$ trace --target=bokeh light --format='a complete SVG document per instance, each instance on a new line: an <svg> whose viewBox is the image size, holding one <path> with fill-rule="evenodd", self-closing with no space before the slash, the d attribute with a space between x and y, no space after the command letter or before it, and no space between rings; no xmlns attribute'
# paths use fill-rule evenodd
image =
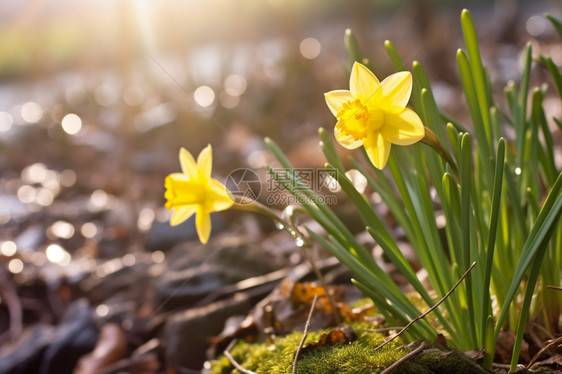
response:
<svg viewBox="0 0 562 374"><path fill-rule="evenodd" d="M38 189L35 197L34 202L43 207L44 207L48 206L52 204L55 198L55 194L50 190L46 188L42 188Z"/></svg>
<svg viewBox="0 0 562 374"><path fill-rule="evenodd" d="M239 96L243 94L246 90L247 86L247 82L245 78L239 75L231 75L224 79L224 83L225 92L232 96Z"/></svg>
<svg viewBox="0 0 562 374"><path fill-rule="evenodd" d="M531 36L538 37L545 33L547 29L548 23L546 19L542 16L534 15L530 17L529 17L526 23L526 29L527 31Z"/></svg>
<svg viewBox="0 0 562 374"><path fill-rule="evenodd" d="M57 221L50 226L47 230L48 235L53 239L58 238L66 239L70 239L74 235L75 231L74 227L70 222L62 221Z"/></svg>
<svg viewBox="0 0 562 374"><path fill-rule="evenodd" d="M22 181L26 183L31 184L39 183L43 182L47 175L47 170L46 166L42 163L36 163L26 167L22 170L21 177Z"/></svg>
<svg viewBox="0 0 562 374"><path fill-rule="evenodd" d="M14 241L7 240L9 241L4 241L0 246L0 253L6 257L10 257L16 254L17 250L17 246Z"/></svg>
<svg viewBox="0 0 562 374"><path fill-rule="evenodd" d="M12 128L13 122L12 116L8 112L0 111L0 132L6 132L8 131Z"/></svg>
<svg viewBox="0 0 562 374"><path fill-rule="evenodd" d="M67 134L71 135L75 135L79 133L81 131L82 127L82 122L81 118L77 115L72 113L65 115L61 122L61 125L63 129Z"/></svg>
<svg viewBox="0 0 562 374"><path fill-rule="evenodd" d="M22 260L18 259L13 259L9 261L8 265L8 269L11 273L16 274L18 274L22 272L24 267L24 264Z"/></svg>
<svg viewBox="0 0 562 374"><path fill-rule="evenodd" d="M37 193L35 188L29 185L23 185L18 189L17 194L18 199L23 203L27 204L31 203L35 200Z"/></svg>
<svg viewBox="0 0 562 374"><path fill-rule="evenodd" d="M123 95L124 102L131 106L135 106L140 105L143 101L145 96L143 91L140 87L135 85L131 85L124 90Z"/></svg>
<svg viewBox="0 0 562 374"><path fill-rule="evenodd" d="M351 181L358 192L363 193L365 190L367 186L367 180L365 176L359 171L355 169L350 169L352 170L348 170L345 174Z"/></svg>
<svg viewBox="0 0 562 374"><path fill-rule="evenodd" d="M107 305L103 304L101 304L96 307L95 312L98 317L102 318L106 317L109 313L109 309Z"/></svg>
<svg viewBox="0 0 562 374"><path fill-rule="evenodd" d="M57 244L50 244L46 249L46 257L50 262L58 264L62 266L67 266L71 261L71 255L63 248Z"/></svg>
<svg viewBox="0 0 562 374"><path fill-rule="evenodd" d="M198 105L205 107L212 105L215 99L215 94L212 88L208 86L199 86L194 92L194 98Z"/></svg>
<svg viewBox="0 0 562 374"><path fill-rule="evenodd" d="M154 263L160 263L164 262L165 258L165 255L163 251L157 250L158 251L154 251L151 255L151 258Z"/></svg>
<svg viewBox="0 0 562 374"><path fill-rule="evenodd" d="M155 219L155 213L153 209L149 208L143 208L139 213L137 223L139 230L144 232L148 231L151 227Z"/></svg>
<svg viewBox="0 0 562 374"><path fill-rule="evenodd" d="M86 238L91 238L95 237L98 231L97 225L91 222L87 222L82 225L80 231L82 235Z"/></svg>
<svg viewBox="0 0 562 374"><path fill-rule="evenodd" d="M43 116L43 109L40 105L35 102L27 102L21 106L20 113L23 120L31 124L39 122Z"/></svg>
<svg viewBox="0 0 562 374"><path fill-rule="evenodd" d="M76 174L73 170L67 169L63 170L60 174L60 184L65 187L69 187L73 186L76 181Z"/></svg>
<svg viewBox="0 0 562 374"><path fill-rule="evenodd" d="M313 59L317 58L320 54L321 50L321 45L319 41L317 39L313 38L305 38L300 44L299 48L301 53L304 58L309 59Z"/></svg>
<svg viewBox="0 0 562 374"><path fill-rule="evenodd" d="M124 255L122 259L123 265L128 267L133 266L136 262L136 258L134 254L129 253L125 255Z"/></svg>

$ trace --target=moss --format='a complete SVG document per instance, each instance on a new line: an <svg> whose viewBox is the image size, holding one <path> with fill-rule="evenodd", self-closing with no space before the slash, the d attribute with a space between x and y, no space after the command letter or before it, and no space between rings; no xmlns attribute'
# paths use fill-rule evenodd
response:
<svg viewBox="0 0 562 374"><path fill-rule="evenodd" d="M298 374L343 374L348 373L367 374L380 372L398 360L410 351L402 349L399 342L394 342L375 352L374 350L386 337L368 330L371 325L364 323L352 324L359 337L355 342L349 344L325 347L300 355L298 366ZM292 372L294 354L302 336L301 332L296 332L289 335L275 339L273 343L258 343L252 344L240 342L230 351L236 361L246 369L261 374L286 374ZM444 352L437 349L427 349L399 366L393 373L431 374L462 373L485 373L484 370L457 352ZM211 374L241 373L231 365L226 357L222 356L211 363ZM307 338L306 344L317 341L321 334L331 330L322 330L315 332L311 332Z"/></svg>
<svg viewBox="0 0 562 374"><path fill-rule="evenodd" d="M353 326L359 337L357 341L349 344L321 348L305 354L301 354L298 365L298 374L305 374L322 373L326 374L349 373L376 373L387 367L407 353L400 349L398 343L389 344L375 353L374 348L386 339L381 335L366 330L367 324L354 324ZM281 374L291 373L292 369L294 354L302 336L301 332L296 332L283 337L279 337L272 343L263 343L251 344L240 342L231 350L232 357L243 367L256 373ZM226 357L222 356L220 358L212 362L211 374L240 373L235 370ZM326 333L331 330L323 330L310 333L305 344L317 341L322 333Z"/></svg>

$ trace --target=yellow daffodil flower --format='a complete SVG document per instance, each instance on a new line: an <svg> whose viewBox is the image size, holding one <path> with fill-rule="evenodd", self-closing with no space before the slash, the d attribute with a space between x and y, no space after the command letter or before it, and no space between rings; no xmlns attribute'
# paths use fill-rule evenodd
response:
<svg viewBox="0 0 562 374"><path fill-rule="evenodd" d="M165 205L169 210L174 209L170 222L173 227L181 223L196 213L196 228L201 243L206 244L210 235L211 229L210 213L230 208L234 202L224 185L211 177L212 165L212 148L210 144L199 153L196 163L192 155L186 149L181 148L179 155L182 173L173 173L165 178L165 197L167 201Z"/></svg>
<svg viewBox="0 0 562 374"><path fill-rule="evenodd" d="M406 107L410 97L412 88L412 75L408 72L399 72L391 75L381 82L377 78L370 70L360 63L355 62L352 68L350 80L350 90L335 90L325 94L325 99L331 111L338 120L334 130L336 139L341 145L349 149L355 149L363 144L372 163L379 169L383 169L387 162L392 144L403 145L409 145L417 142L423 138L425 133L422 121L414 111Z"/></svg>

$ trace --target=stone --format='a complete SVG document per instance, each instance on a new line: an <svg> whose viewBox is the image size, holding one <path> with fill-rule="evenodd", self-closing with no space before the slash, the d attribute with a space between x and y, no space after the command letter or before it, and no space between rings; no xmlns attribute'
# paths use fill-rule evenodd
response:
<svg viewBox="0 0 562 374"><path fill-rule="evenodd" d="M235 294L233 298L213 303L203 307L191 309L173 314L167 321L165 327L165 357L168 367L180 372L181 368L187 368L195 370L200 370L206 358L206 352L210 345L209 339L220 333L227 319L234 315L247 314L252 306L248 297L241 294Z"/></svg>

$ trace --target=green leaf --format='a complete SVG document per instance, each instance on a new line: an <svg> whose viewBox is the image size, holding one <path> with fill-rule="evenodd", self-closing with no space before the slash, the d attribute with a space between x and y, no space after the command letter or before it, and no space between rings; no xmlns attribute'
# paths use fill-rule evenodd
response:
<svg viewBox="0 0 562 374"><path fill-rule="evenodd" d="M461 14L461 25L466 46L475 88L481 116L489 146L491 142L489 111L489 107L492 103L491 97L489 97L488 84L485 71L482 63L475 29L473 21L469 11L464 9Z"/></svg>
<svg viewBox="0 0 562 374"><path fill-rule="evenodd" d="M531 66L532 56L532 47L530 42L528 42L525 48L525 52L524 53L525 57L525 61L523 73L521 77L521 82L519 90L518 103L520 110L520 119L525 120L526 118L527 100L529 84Z"/></svg>
<svg viewBox="0 0 562 374"><path fill-rule="evenodd" d="M405 65L402 60L393 44L388 40L385 40L384 44L387 54L391 60L394 66L397 71L402 71L406 70Z"/></svg>
<svg viewBox="0 0 562 374"><path fill-rule="evenodd" d="M499 335L506 317L509 310L509 306L516 294L526 273L532 264L533 260L537 255L547 250L549 241L553 231L552 228L558 223L562 210L562 195L559 194L562 187L562 173L560 173L555 183L549 193L531 231L528 236L522 251L514 273L510 287L507 294L505 302L501 309L495 331L495 339Z"/></svg>
<svg viewBox="0 0 562 374"><path fill-rule="evenodd" d="M341 173L345 173L345 168L341 159L337 151L330 135L324 128L320 128L318 131L321 141L320 145L327 160L331 164L338 169Z"/></svg>
<svg viewBox="0 0 562 374"><path fill-rule="evenodd" d="M472 70L471 65L466 55L462 50L458 50L457 55L457 62L467 102L473 123L475 137L478 144L483 171L485 173L488 185L491 185L493 176L492 171L492 153L484 123L478 96L479 94L475 87L475 81ZM488 112L487 108L484 109Z"/></svg>
<svg viewBox="0 0 562 374"><path fill-rule="evenodd" d="M546 12L544 16L553 24L553 25L560 36L562 37L562 23L560 20L553 16L547 13Z"/></svg>
<svg viewBox="0 0 562 374"><path fill-rule="evenodd" d="M505 157L505 142L503 138L499 139L497 149L497 154L491 210L490 215L490 220L487 245L486 250L485 268L482 300L482 307L481 318L483 318L482 325L483 329L482 336L485 342L490 333L486 329L490 326L487 322L489 317L492 313L490 306L490 287L494 254L496 239L497 228L500 212L500 205L502 194L503 172Z"/></svg>
<svg viewBox="0 0 562 374"><path fill-rule="evenodd" d="M538 149L542 167L544 169L548 185L552 185L555 180L557 172L554 157L555 154L554 143L551 132L549 128L543 106L543 92L538 88L533 91L532 110L532 120L535 128L540 128L542 132L544 140L544 146Z"/></svg>
<svg viewBox="0 0 562 374"><path fill-rule="evenodd" d="M471 208L472 176L472 149L470 139L470 135L467 133L462 136L461 151L460 176L461 186L461 216L462 238L462 247L463 255L461 258L461 268L468 268L471 263L470 252L471 254L471 217L472 213ZM471 345L477 346L477 332L475 326L475 318L473 298L472 274L469 274L466 279L465 286L467 302L468 320L467 322L469 327Z"/></svg>
<svg viewBox="0 0 562 374"><path fill-rule="evenodd" d="M550 57L545 57L541 55L540 57L542 62L546 67L550 73L552 77L555 84L555 86L560 97L562 98L562 75L560 72L558 67Z"/></svg>
<svg viewBox="0 0 562 374"><path fill-rule="evenodd" d="M352 30L348 28L345 31L344 39L344 43L350 62L351 67L356 61L361 63L368 67L371 71L373 69L369 62L365 58L360 46L355 35Z"/></svg>
<svg viewBox="0 0 562 374"><path fill-rule="evenodd" d="M527 328L527 322L530 310L531 302L535 294L535 287L546 250L541 250L537 254L532 263L527 282L525 295L519 318L510 366L510 372L516 372L524 333ZM542 245L540 246L546 247L555 228L551 227L547 236L544 240Z"/></svg>

